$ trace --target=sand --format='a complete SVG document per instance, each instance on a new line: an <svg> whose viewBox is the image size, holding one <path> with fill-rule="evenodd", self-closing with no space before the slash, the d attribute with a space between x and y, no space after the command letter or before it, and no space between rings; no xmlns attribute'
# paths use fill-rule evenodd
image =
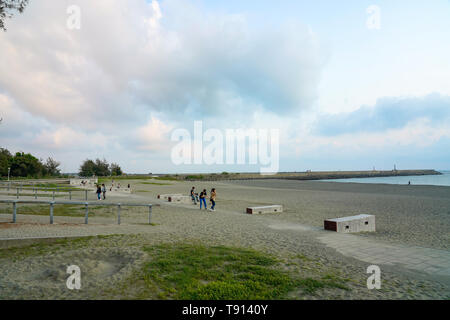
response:
<svg viewBox="0 0 450 320"><path fill-rule="evenodd" d="M323 219L363 213L375 214L377 219L377 233L358 235L371 242L382 242L405 246L419 246L440 249L435 252L448 252L450 224L450 188L438 187L364 185L306 181L266 180L261 181L196 182L167 182L171 185L152 185L131 181L135 194L128 198L124 196L116 199L122 201L160 203L161 207L154 207L153 218L154 226L145 225L146 212L133 210L123 213L122 226L115 225L114 212L92 217L89 225L82 225L83 218L71 217L55 217L55 225L48 225L48 217L19 215L19 224L13 227L7 223L9 215L0 214L0 221L5 221L0 226L0 239L51 236L67 237L103 234L124 234L116 237L92 240L88 248L74 248L70 250L47 250L38 255L30 255L13 259L0 257L0 298L61 299L82 299L103 298L102 288L118 285L128 277L133 269L139 267L145 256L141 246L180 241L185 242L196 241L207 244L217 244L258 249L285 258L300 254L319 261L324 270L336 270L353 279L352 290L324 291L313 297L304 296L295 298L352 299L447 299L450 295L450 277L438 276L408 269L401 266L383 265L383 290L367 290L366 285L368 263L345 254L321 241ZM158 193L187 193L193 184L198 189L215 187L218 193L217 212L201 211L193 205L171 205L155 199ZM66 265L78 263L89 276L84 283L83 290L74 293L65 287ZM259 216L248 215L243 212L248 205L283 204L286 208L284 213ZM34 241L0 241L0 247L25 246Z"/></svg>

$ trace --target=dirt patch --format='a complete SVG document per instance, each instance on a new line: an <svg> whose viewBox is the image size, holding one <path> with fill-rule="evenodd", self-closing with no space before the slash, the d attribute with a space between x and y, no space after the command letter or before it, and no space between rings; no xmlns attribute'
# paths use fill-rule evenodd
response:
<svg viewBox="0 0 450 320"><path fill-rule="evenodd" d="M4 288L0 298L28 299L43 298L49 299L82 298L88 298L96 295L105 288L127 276L142 257L143 253L139 250L131 248L86 248L69 251L57 251L38 256L28 257L14 261L0 261L3 271L0 275L0 288ZM79 266L81 273L81 290L69 290L65 284L69 276L66 269L71 265Z"/></svg>

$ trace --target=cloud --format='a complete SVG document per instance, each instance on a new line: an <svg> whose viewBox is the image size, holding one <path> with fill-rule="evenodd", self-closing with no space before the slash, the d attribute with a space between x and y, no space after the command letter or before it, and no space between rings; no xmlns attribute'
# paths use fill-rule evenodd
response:
<svg viewBox="0 0 450 320"><path fill-rule="evenodd" d="M154 117L153 116L146 125L139 128L135 131L133 140L136 141L136 145L139 150L155 152L168 151L171 145L170 137L170 133L173 128L169 125L164 123L160 120Z"/></svg>
<svg viewBox="0 0 450 320"><path fill-rule="evenodd" d="M196 118L225 112L234 117L245 117L245 112L258 109L280 113L307 108L314 102L323 61L318 40L307 28L299 23L282 26L276 29L249 26L244 15L208 13L185 1L168 0L163 2L138 0L122 1L97 0L59 1L42 0L38 2L31 2L23 14L10 21L8 32L3 35L0 44L0 88L14 98L22 109L53 122L68 125L75 121L89 131L104 125L104 130L111 130L115 126L126 126L142 119L142 113L161 112L173 113L177 117ZM66 8L73 3L81 8L81 30L71 30L66 27Z"/></svg>
<svg viewBox="0 0 450 320"><path fill-rule="evenodd" d="M32 142L41 148L49 150L55 149L60 150L68 149L73 150L83 151L94 149L103 149L109 145L110 138L102 134L97 132L89 134L77 131L67 127L61 127L54 130L43 130L37 134Z"/></svg>
<svg viewBox="0 0 450 320"><path fill-rule="evenodd" d="M350 133L360 133L381 132L392 129L400 129L406 127L409 123L420 119L424 119L428 120L430 126L437 126L450 123L450 96L444 96L437 94L432 94L422 97L406 97L384 98L378 99L376 104L372 107L364 106L353 112L319 116L316 123L315 132L321 135L328 136L332 136Z"/></svg>

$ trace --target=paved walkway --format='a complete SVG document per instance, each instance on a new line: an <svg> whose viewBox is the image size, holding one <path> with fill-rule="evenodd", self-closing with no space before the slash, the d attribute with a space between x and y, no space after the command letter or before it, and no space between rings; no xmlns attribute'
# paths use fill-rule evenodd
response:
<svg viewBox="0 0 450 320"><path fill-rule="evenodd" d="M401 265L409 269L421 271L432 274L450 276L450 251L439 250L414 246L393 245L377 240L370 239L355 235L337 233L324 231L325 234L318 237L321 242L335 249L339 252L344 255L353 257L359 260L374 264Z"/></svg>

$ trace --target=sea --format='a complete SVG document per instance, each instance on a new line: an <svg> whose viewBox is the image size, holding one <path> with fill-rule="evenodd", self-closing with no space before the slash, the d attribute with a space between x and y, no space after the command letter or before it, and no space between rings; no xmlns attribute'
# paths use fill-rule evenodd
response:
<svg viewBox="0 0 450 320"><path fill-rule="evenodd" d="M425 185L446 186L450 186L450 170L436 170L442 173L442 175L433 175L411 176L402 176L380 177L358 178L329 179L323 180L320 181L352 182L355 183L366 183L389 184L401 184L406 185L409 181L413 185Z"/></svg>

